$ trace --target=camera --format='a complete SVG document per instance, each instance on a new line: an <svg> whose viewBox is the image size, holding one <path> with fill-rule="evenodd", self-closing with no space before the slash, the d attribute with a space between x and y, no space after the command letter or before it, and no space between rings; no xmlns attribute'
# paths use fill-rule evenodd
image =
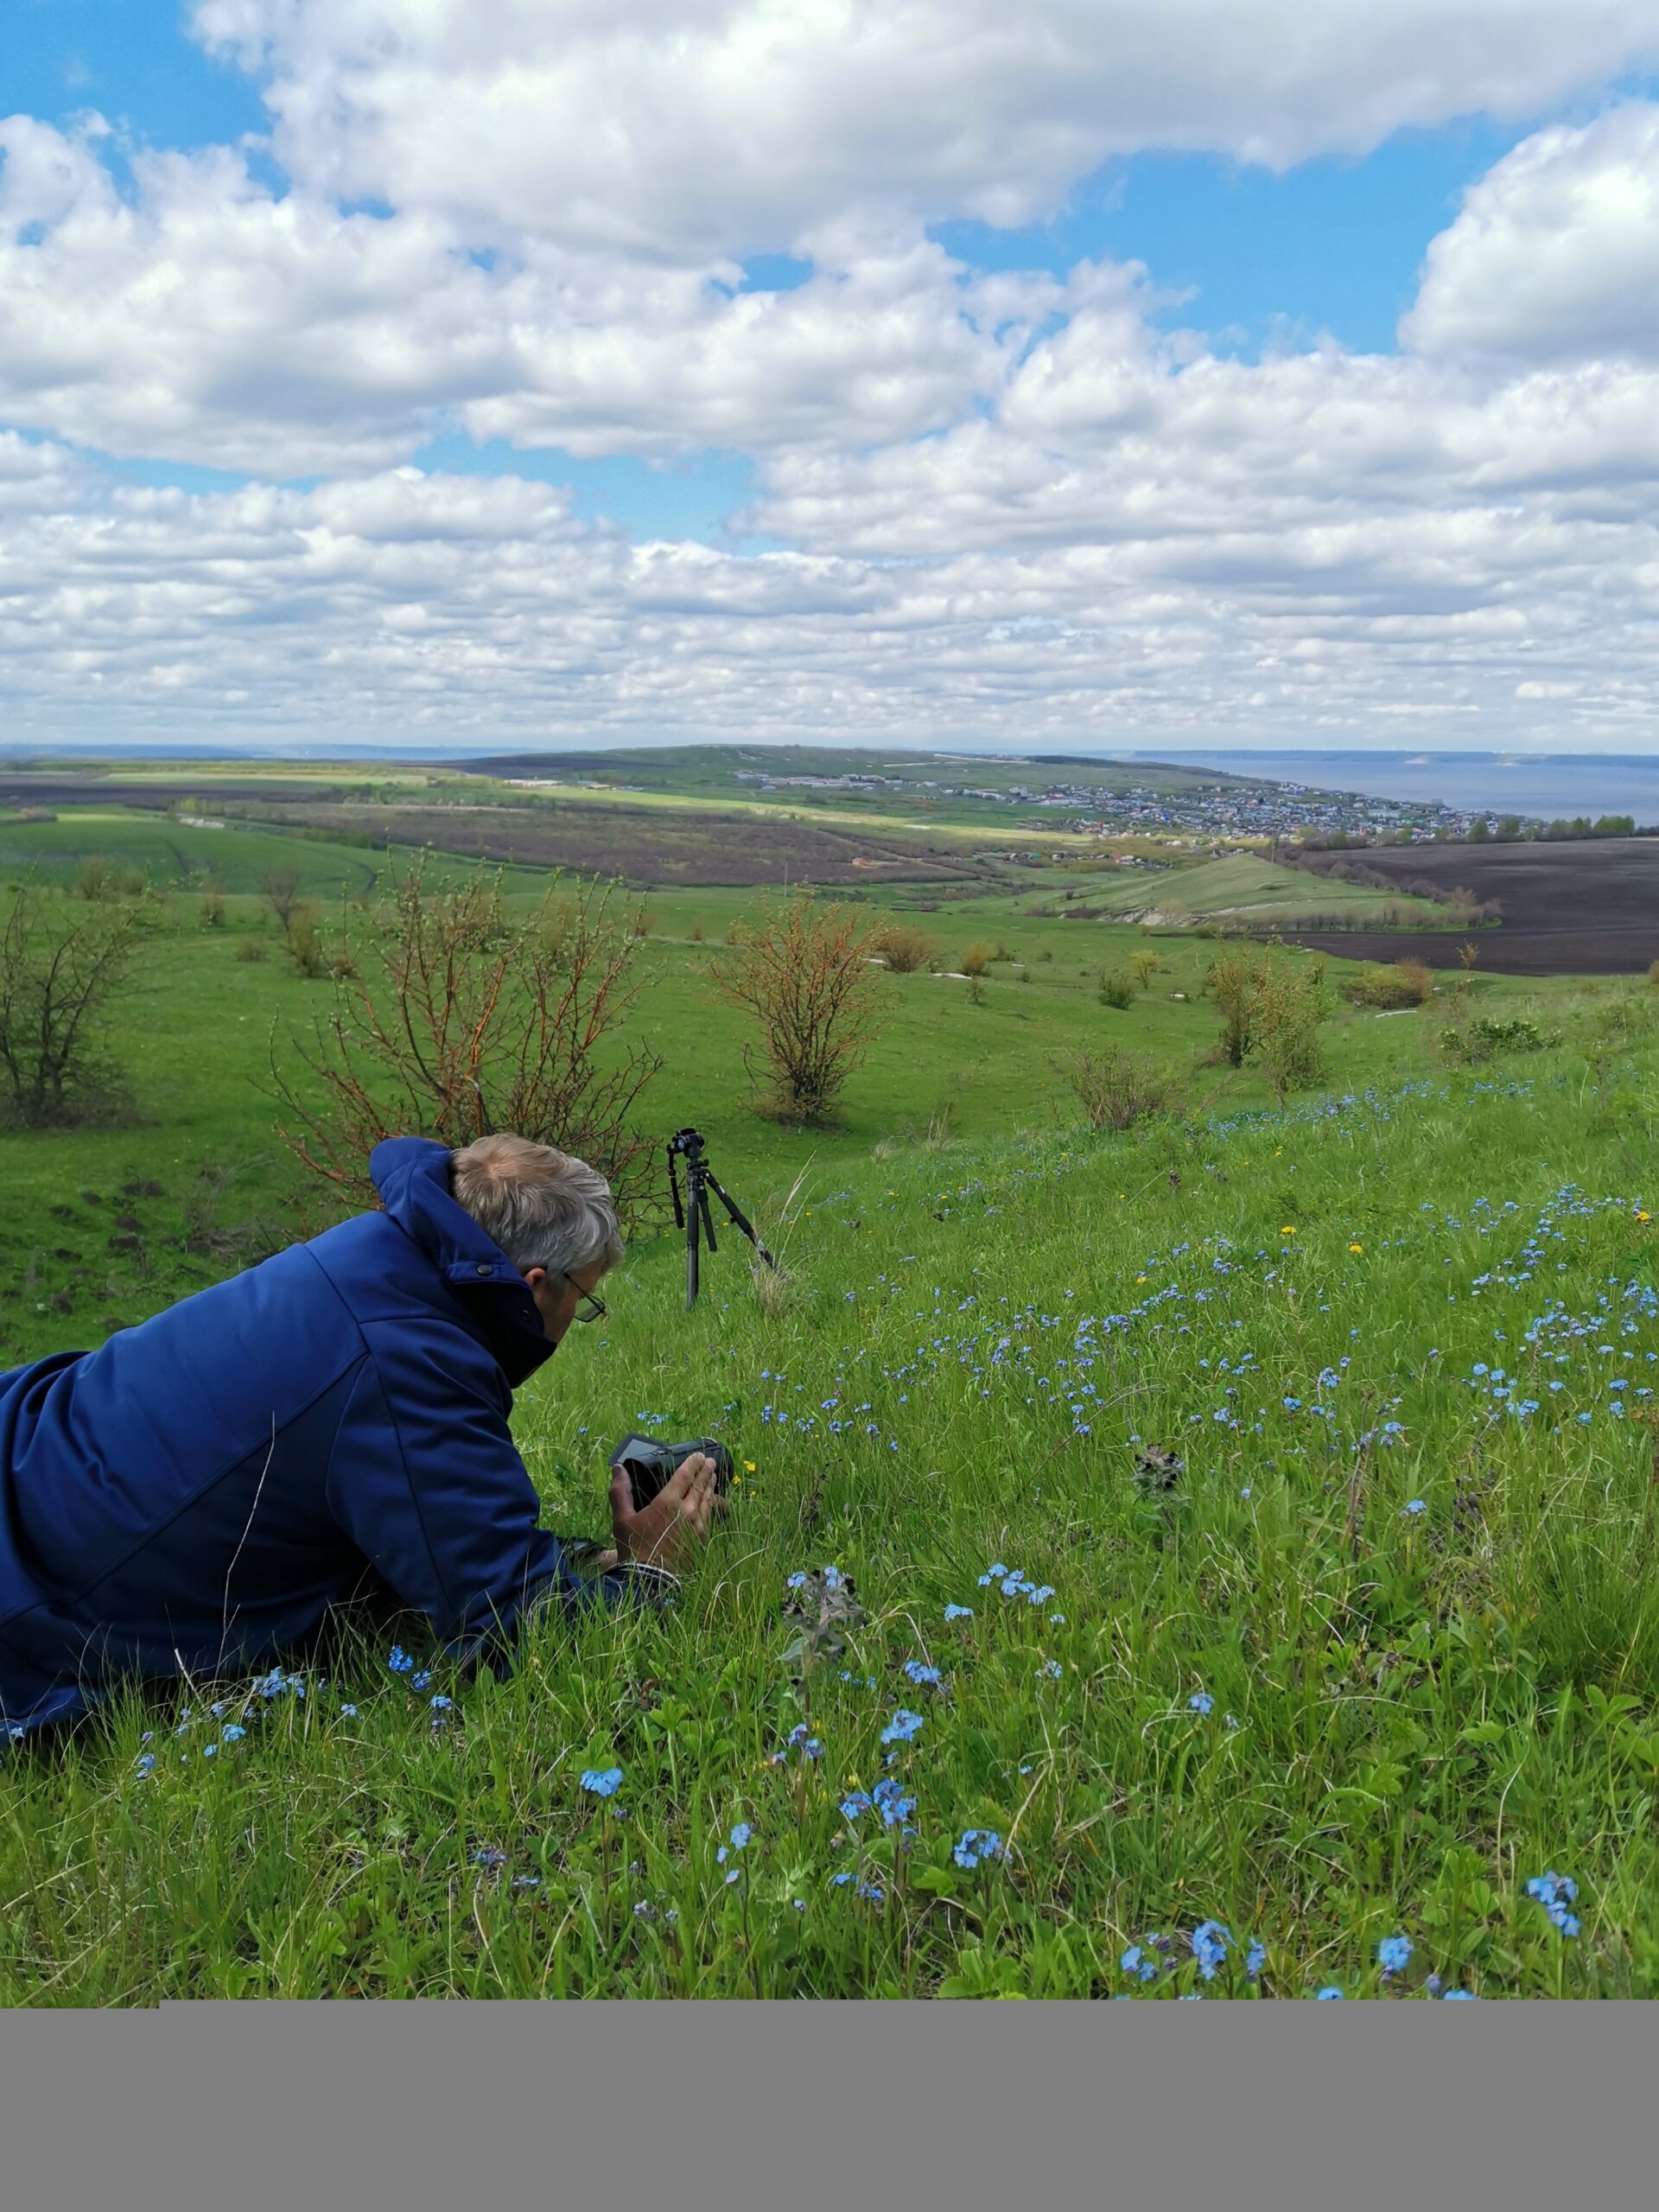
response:
<svg viewBox="0 0 1659 2212"><path fill-rule="evenodd" d="M728 1446L711 1438L681 1443L668 1443L631 1433L612 1450L607 1463L613 1469L621 1465L630 1478L633 1511L640 1511L658 1494L682 1463L693 1453L702 1453L715 1460L716 1495L728 1493L734 1465Z"/></svg>

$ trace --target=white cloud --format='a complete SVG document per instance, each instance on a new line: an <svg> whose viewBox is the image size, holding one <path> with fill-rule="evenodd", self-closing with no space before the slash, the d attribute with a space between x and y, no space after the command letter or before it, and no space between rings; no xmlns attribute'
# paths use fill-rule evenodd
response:
<svg viewBox="0 0 1659 2212"><path fill-rule="evenodd" d="M478 435L588 454L908 435L942 426L1000 384L1029 326L1061 296L1046 277L975 278L912 229L867 219L820 228L811 280L785 292L737 292L740 268L671 269L573 254L531 240L519 256L480 258L447 219L428 212L346 213L302 187L277 197L230 150L135 156L130 194L119 193L92 140L17 117L0 124L0 410L16 422L122 454L158 455L278 477L367 466L407 455L449 418Z"/></svg>
<svg viewBox="0 0 1659 2212"><path fill-rule="evenodd" d="M1615 743L1644 729L1659 660L1659 530L1648 517L1612 523L1477 509L1385 513L1356 504L1290 526L1240 510L1230 527L1194 533L1150 525L1139 536L1015 552L962 552L895 565L849 555L780 553L741 558L695 544L632 544L613 529L580 524L549 487L518 480L433 477L404 468L301 492L256 486L226 495L107 488L53 516L0 514L0 658L10 732L19 736L356 739L432 746L577 736L804 736L1040 743L1277 739L1290 732L1349 742L1403 721L1432 735L1485 728L1510 743L1530 731Z"/></svg>
<svg viewBox="0 0 1659 2212"><path fill-rule="evenodd" d="M1527 139L1467 192L1458 219L1431 244L1418 301L1402 325L1406 341L1427 353L1541 363L1573 363L1614 358L1659 362L1659 105L1631 101L1580 129L1551 128Z"/></svg>
<svg viewBox="0 0 1659 2212"><path fill-rule="evenodd" d="M1440 734L1645 741L1659 661L1656 110L1634 101L1582 129L1541 130L1494 168L1433 249L1400 354L1357 357L1333 345L1243 362L1156 324L1156 270L1084 261L1067 276L967 270L923 234L932 214L1020 215L1049 205L1115 146L1194 143L1281 161L1474 107L1520 110L1637 57L1659 21L1612 0L1167 0L1160 6L872 4L461 6L458 0L210 0L198 21L265 70L289 188L273 189L244 149L113 154L105 131L0 120L0 693L14 734L480 741L602 734L1111 742ZM742 524L794 549L752 557L580 523L558 488L518 478L429 474L400 463L450 424L520 445L658 457L729 446L754 456L760 491ZM116 484L74 446L246 471L245 490L203 495ZM808 281L778 292L741 290L740 253L780 244L809 257Z"/></svg>
<svg viewBox="0 0 1659 2212"><path fill-rule="evenodd" d="M785 247L857 196L925 219L964 214L1007 224L1041 214L1107 156L1153 148L1205 149L1283 166L1321 151L1364 152L1395 130L1477 112L1523 118L1659 59L1659 23L1648 0L197 0L193 19L202 41L265 75L279 156L295 175L328 192L444 210L473 226L684 262Z"/></svg>

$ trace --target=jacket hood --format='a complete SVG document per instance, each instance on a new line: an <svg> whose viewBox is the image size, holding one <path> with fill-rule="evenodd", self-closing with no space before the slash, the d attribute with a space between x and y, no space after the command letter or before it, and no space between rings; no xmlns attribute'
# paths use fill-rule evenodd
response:
<svg viewBox="0 0 1659 2212"><path fill-rule="evenodd" d="M430 1261L486 1342L514 1389L550 1357L556 1347L547 1337L536 1302L518 1270L452 1195L450 1148L431 1140L408 1136L384 1140L370 1154L369 1170L387 1215Z"/></svg>

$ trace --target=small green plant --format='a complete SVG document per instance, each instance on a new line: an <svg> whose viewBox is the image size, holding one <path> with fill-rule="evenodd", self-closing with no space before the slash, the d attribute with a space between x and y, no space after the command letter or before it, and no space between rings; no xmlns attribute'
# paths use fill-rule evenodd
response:
<svg viewBox="0 0 1659 2212"><path fill-rule="evenodd" d="M1132 976L1123 969L1100 972L1097 985L1097 999L1103 1006L1125 1011L1132 1005L1135 995L1135 985Z"/></svg>

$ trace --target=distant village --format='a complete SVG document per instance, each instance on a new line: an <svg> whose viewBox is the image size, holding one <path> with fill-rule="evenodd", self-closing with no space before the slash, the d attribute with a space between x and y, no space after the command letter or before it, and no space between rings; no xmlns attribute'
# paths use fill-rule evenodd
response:
<svg viewBox="0 0 1659 2212"><path fill-rule="evenodd" d="M1239 779L1193 785L1176 795L1142 784L1116 791L1087 782L1058 782L1001 788L877 773L775 775L753 770L738 772L737 780L766 790L793 788L867 793L926 791L939 798L1051 810L1062 817L1066 828L1084 835L1198 833L1207 838L1281 839L1307 844L1358 842L1408 843L1541 835L1547 826L1529 819L1442 805L1322 791L1290 782ZM1579 835L1631 834L1633 824L1616 826L1571 825Z"/></svg>

